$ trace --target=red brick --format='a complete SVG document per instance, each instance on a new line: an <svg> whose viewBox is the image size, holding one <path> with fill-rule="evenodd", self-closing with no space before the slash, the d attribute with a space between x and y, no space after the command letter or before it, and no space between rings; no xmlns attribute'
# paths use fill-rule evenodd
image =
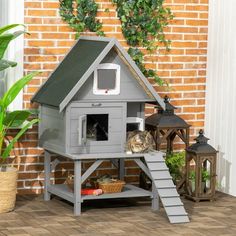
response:
<svg viewBox="0 0 236 236"><path fill-rule="evenodd" d="M54 46L54 41L45 41L39 40L35 41L33 40L29 40L28 43L29 46L36 47L47 47Z"/></svg>
<svg viewBox="0 0 236 236"><path fill-rule="evenodd" d="M28 12L28 16L42 16L40 17L47 16L56 16L57 12L56 10L33 10L29 9Z"/></svg>
<svg viewBox="0 0 236 236"><path fill-rule="evenodd" d="M59 2L43 2L43 6L44 10L46 8L54 8L58 9L59 7Z"/></svg>
<svg viewBox="0 0 236 236"><path fill-rule="evenodd" d="M24 5L25 8L41 8L42 5L41 2L35 2L31 1L33 2L25 2Z"/></svg>

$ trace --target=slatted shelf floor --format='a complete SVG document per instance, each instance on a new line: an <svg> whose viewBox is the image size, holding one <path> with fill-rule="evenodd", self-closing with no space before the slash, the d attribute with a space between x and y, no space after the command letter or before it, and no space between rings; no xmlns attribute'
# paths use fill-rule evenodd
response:
<svg viewBox="0 0 236 236"><path fill-rule="evenodd" d="M56 197L48 202L43 201L42 196L34 196L30 195L18 196L15 211L8 213L0 214L0 235L28 236L29 235L54 235L58 236L65 235L76 236L74 235L85 236L111 236L141 236L145 235L152 236L181 236L185 235L192 236L217 236L219 235L236 236L236 198L221 193L217 193L217 200L214 202L205 202L195 203L184 199L183 202L190 217L191 222L186 224L180 224L174 225L169 223L163 208L157 213L151 212L150 208L151 200L139 198L135 201L132 199L115 199L107 200L85 201L82 210L82 215L78 217L73 216L73 205Z"/></svg>
<svg viewBox="0 0 236 236"><path fill-rule="evenodd" d="M82 200L104 199L117 198L126 198L139 197L143 197L152 196L152 193L143 189L141 189L133 185L126 184L128 185L125 185L121 193L103 194L98 196L90 195L82 195ZM71 190L69 189L67 185L63 184L60 184L56 185L52 185L49 187L49 191L52 193L57 195L57 196L63 195L65 199L71 202L73 202L73 194Z"/></svg>

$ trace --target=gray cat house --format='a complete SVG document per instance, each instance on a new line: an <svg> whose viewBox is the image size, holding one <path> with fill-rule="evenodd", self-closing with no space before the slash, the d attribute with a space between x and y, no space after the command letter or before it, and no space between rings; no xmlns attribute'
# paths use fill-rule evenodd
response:
<svg viewBox="0 0 236 236"><path fill-rule="evenodd" d="M52 193L74 203L74 215L81 215L81 204L84 200L131 197L152 197L152 209L156 211L159 207L159 198L160 198L171 223L180 223L189 221L187 214L176 190L161 152L126 154L126 141L127 131L138 129L143 131L145 127L144 117L145 103L159 104L165 110L165 104L149 82L116 39L100 37L80 37L69 52L32 99L32 102L39 102L40 117L41 121L39 127L39 146L45 149L45 200L49 200ZM119 170L119 176L122 180L125 174L124 159L133 159L137 164L153 181L152 191L144 190L128 184L121 193L105 194L98 196L81 196L81 185L104 160L111 160ZM74 185L74 193L69 192L65 185L50 185L49 177L53 166L51 156L55 153L68 158L74 161L74 172L75 176ZM93 165L82 174L81 169L81 162L94 159ZM139 159L144 157L145 163Z"/></svg>

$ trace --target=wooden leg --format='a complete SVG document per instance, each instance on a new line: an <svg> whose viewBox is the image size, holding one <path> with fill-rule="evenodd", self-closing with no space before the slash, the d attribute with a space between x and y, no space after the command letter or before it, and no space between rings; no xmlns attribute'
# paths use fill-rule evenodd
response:
<svg viewBox="0 0 236 236"><path fill-rule="evenodd" d="M152 191L153 195L152 202L152 210L154 211L158 211L159 209L159 196L155 185L152 181Z"/></svg>
<svg viewBox="0 0 236 236"><path fill-rule="evenodd" d="M78 216L81 215L81 162L80 160L76 160L74 163L74 215Z"/></svg>
<svg viewBox="0 0 236 236"><path fill-rule="evenodd" d="M119 159L119 178L120 180L124 180L125 172L125 166L124 159Z"/></svg>
<svg viewBox="0 0 236 236"><path fill-rule="evenodd" d="M44 176L45 181L44 186L44 199L45 201L49 201L51 196L52 195L48 192L48 188L50 185L50 177L51 169L50 165L51 161L51 154L45 150L44 157L44 172L45 178Z"/></svg>

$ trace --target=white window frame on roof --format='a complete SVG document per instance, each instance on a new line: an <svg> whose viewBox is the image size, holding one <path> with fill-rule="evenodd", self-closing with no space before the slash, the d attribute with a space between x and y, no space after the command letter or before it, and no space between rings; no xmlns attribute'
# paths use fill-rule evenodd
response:
<svg viewBox="0 0 236 236"><path fill-rule="evenodd" d="M5 55L5 57L9 60L17 62L17 66L13 68L10 68L5 71L2 74L7 81L6 88L10 88L13 84L23 76L23 70L24 43L24 39L22 35L11 42ZM0 0L0 26L4 26L10 24L24 24L24 0ZM10 111L17 110L21 110L23 107L23 91L21 91L14 101L10 104L9 109Z"/></svg>
<svg viewBox="0 0 236 236"><path fill-rule="evenodd" d="M116 95L120 94L120 65L112 63L102 63L104 64L100 64L94 72L94 78L93 89L93 93L97 95ZM113 69L111 70L116 70L116 79L115 88L113 89L99 89L98 86L98 71L99 69L108 70Z"/></svg>

